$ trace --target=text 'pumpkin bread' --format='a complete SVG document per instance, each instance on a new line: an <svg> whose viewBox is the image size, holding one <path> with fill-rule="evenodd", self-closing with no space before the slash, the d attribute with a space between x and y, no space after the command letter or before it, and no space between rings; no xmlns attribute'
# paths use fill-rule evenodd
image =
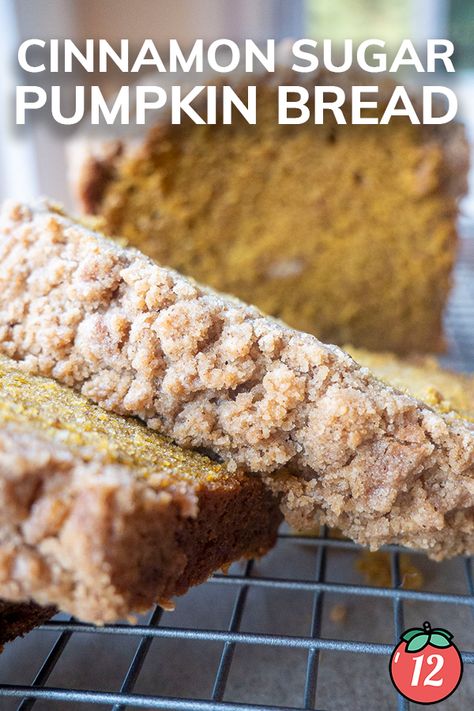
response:
<svg viewBox="0 0 474 711"><path fill-rule="evenodd" d="M217 293L153 262L135 249L127 249L85 228L48 203L35 205L7 204L0 215L0 350L23 363L24 369L54 378L77 389L107 409L139 417L183 446L204 448L220 456L230 471L243 469L262 473L267 483L283 494L283 508L289 521L312 531L319 521L341 529L343 533L374 548L390 541L421 549L436 558L474 551L474 423L455 410L437 409L382 382L343 351L263 315L258 309Z"/></svg>
<svg viewBox="0 0 474 711"><path fill-rule="evenodd" d="M284 75L257 81L257 125L250 125L236 112L231 125L199 125L185 118L181 125L172 125L166 113L146 137L85 148L75 187L83 210L102 216L105 233L122 236L151 257L221 291L231 293L296 328L315 334L324 341L403 353L436 351L443 347L441 315L451 283L451 272L456 252L457 199L466 191L468 150L462 126L454 122L444 125L412 125L407 117L395 117L389 125L351 125L351 104L344 106L347 125L338 124L329 111L324 124L278 125L277 84L310 86L342 82L348 94L350 78L322 71L314 75ZM381 117L395 84L381 77L378 110L365 111L363 116ZM356 75L355 84L370 84L366 75Z"/></svg>
<svg viewBox="0 0 474 711"><path fill-rule="evenodd" d="M184 451L138 421L109 414L80 395L51 380L22 373L14 362L0 355L0 596L13 601L33 600L42 605L53 605L78 617L100 624L146 610L159 599L164 602L206 579L213 571L239 558L261 555L273 545L281 516L276 502L257 477L227 472L224 467L199 454Z"/></svg>

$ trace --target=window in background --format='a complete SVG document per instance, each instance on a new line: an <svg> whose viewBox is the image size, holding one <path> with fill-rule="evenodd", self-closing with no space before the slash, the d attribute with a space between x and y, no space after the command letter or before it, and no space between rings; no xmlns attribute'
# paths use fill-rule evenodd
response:
<svg viewBox="0 0 474 711"><path fill-rule="evenodd" d="M454 43L456 48L456 64L459 69L474 68L474 4L473 0L452 0L449 4L448 19L450 36Z"/></svg>
<svg viewBox="0 0 474 711"><path fill-rule="evenodd" d="M14 59L16 50L17 26L13 3L8 0L0 0L0 62L2 69L0 84L0 202L8 196L18 198L22 196L30 197L36 193L38 188L34 167L35 163L35 155L31 136L22 136L15 126L14 101L16 81L14 67Z"/></svg>
<svg viewBox="0 0 474 711"><path fill-rule="evenodd" d="M395 43L406 37L410 37L412 4L411 0L307 0L308 27L310 36L329 38L341 41L348 38L358 41L372 37L380 37L390 43Z"/></svg>
<svg viewBox="0 0 474 711"><path fill-rule="evenodd" d="M449 38L454 42L456 74L443 74L441 83L450 83L455 90L459 101L458 119L464 123L471 146L472 156L469 194L463 202L463 213L474 221L474 0L306 0L306 35L317 39L328 38L338 41L353 39L356 43L369 38L382 38L390 45L398 45L402 39L410 38L422 45L427 38ZM429 83L430 78L421 74L424 82ZM433 83L437 83L439 77L431 77Z"/></svg>

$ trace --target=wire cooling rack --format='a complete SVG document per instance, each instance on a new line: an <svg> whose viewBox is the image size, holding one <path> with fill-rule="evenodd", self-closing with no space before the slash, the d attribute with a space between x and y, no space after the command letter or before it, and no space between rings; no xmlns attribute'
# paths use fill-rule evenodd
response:
<svg viewBox="0 0 474 711"><path fill-rule="evenodd" d="M474 707L474 576L472 560L464 558L437 564L413 552L407 569L406 552L395 546L388 546L379 561L388 578L381 584L363 578L356 566L362 548L347 540L332 538L324 528L317 536L298 536L282 530L275 550L260 561L233 565L228 575L219 574L178 601L177 612L167 613L158 608L136 624L122 623L99 628L59 616L8 647L0 658L0 710L37 711L108 708L117 711L136 708L165 709L169 711L268 711L276 709L313 709L361 711L416 708L394 691L388 676L388 659L404 628L421 624L426 618L453 631L465 664L464 679L455 694L436 708L456 710ZM445 317L450 353L444 360L454 368L474 369L474 229L464 226L466 234L456 272L456 286ZM407 589L405 584L411 574L423 579L422 589Z"/></svg>

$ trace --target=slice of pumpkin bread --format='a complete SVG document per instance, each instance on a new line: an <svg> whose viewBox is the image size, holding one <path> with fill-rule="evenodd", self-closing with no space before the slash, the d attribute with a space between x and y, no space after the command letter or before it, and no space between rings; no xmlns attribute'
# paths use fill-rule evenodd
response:
<svg viewBox="0 0 474 711"><path fill-rule="evenodd" d="M137 415L184 446L207 448L222 457L230 471L240 468L262 472L270 486L283 494L283 508L289 520L303 530L322 520L374 548L391 541L422 549L437 558L474 550L474 424L454 410L444 413L382 382L337 347L321 343L313 336L295 331L230 297L222 296L160 266L133 249L127 249L85 228L46 202L33 207L17 204L4 207L0 223L0 350L21 361L27 371L47 375L76 388L112 412Z"/></svg>
<svg viewBox="0 0 474 711"><path fill-rule="evenodd" d="M276 502L258 478L240 473L229 474L223 466L198 453L186 452L138 421L109 414L80 395L54 381L21 372L14 362L0 355L0 596L13 601L33 600L42 605L54 605L78 617L101 624L147 609L157 600L166 601L207 578L215 570L243 556L260 555L273 545L281 516Z"/></svg>

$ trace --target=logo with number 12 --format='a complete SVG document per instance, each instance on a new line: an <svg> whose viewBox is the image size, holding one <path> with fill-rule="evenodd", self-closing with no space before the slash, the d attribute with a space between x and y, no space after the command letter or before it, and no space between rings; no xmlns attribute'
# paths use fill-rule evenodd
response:
<svg viewBox="0 0 474 711"><path fill-rule="evenodd" d="M460 653L452 641L453 636L448 630L441 628L432 628L429 622L424 622L422 628L412 628L405 631L401 637L401 641L393 651L390 661L390 675L395 688L408 700L421 704L435 704L449 697L456 689L461 681L463 670L463 665Z"/></svg>

